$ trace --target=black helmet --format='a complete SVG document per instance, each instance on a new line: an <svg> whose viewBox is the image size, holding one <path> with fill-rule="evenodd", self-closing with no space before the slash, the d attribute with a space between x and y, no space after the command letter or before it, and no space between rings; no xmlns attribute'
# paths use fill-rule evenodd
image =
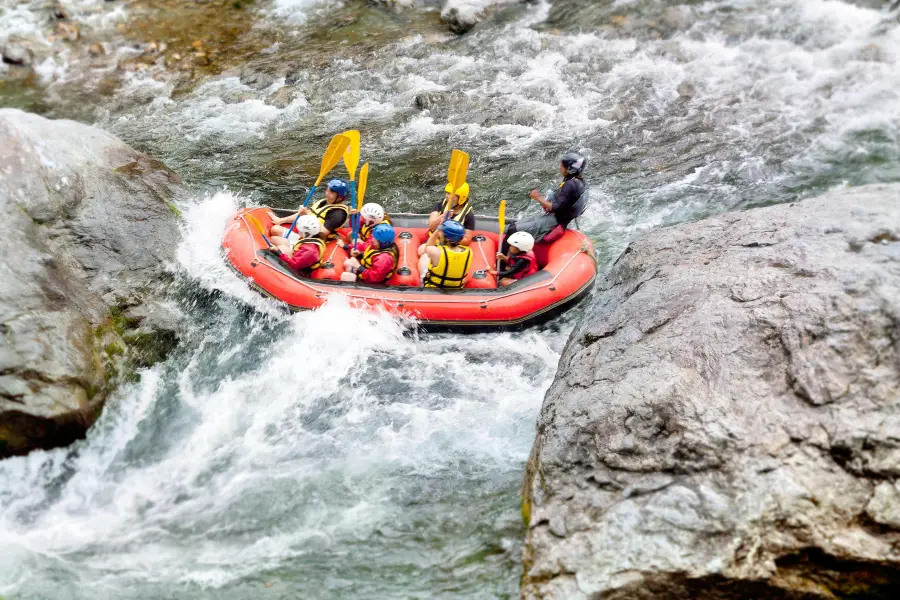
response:
<svg viewBox="0 0 900 600"><path fill-rule="evenodd" d="M566 167L569 175L577 176L581 174L586 165L586 159L581 155L575 152L569 152L561 157L560 161L562 165Z"/></svg>

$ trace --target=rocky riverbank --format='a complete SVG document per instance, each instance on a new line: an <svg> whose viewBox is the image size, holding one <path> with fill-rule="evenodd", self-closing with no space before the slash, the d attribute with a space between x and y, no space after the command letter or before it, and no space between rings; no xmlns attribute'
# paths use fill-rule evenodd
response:
<svg viewBox="0 0 900 600"><path fill-rule="evenodd" d="M156 361L174 342L173 314L159 301L167 283L165 268L179 240L178 211L174 201L182 189L178 176L159 161L134 150L103 130L70 121L54 121L13 109L1 109L0 120L0 207L5 215L0 225L0 254L3 264L3 291L0 295L0 329L4 335L0 355L0 457L67 444L82 436L97 417L111 389L137 367Z"/></svg>
<svg viewBox="0 0 900 600"><path fill-rule="evenodd" d="M571 335L556 378L545 399L523 489L523 513L528 524L522 592L523 598L798 598L885 597L900 587L900 212L900 184L843 189L804 202L727 214L695 223L652 231L631 244L613 265L585 317Z"/></svg>

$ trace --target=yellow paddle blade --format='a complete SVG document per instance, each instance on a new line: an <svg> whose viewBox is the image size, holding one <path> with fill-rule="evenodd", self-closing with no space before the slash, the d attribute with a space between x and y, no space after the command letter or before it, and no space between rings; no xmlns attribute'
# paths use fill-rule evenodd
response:
<svg viewBox="0 0 900 600"><path fill-rule="evenodd" d="M257 228L262 236L266 236L265 230L263 226L254 215L248 213L246 216L249 221Z"/></svg>
<svg viewBox="0 0 900 600"><path fill-rule="evenodd" d="M350 144L343 153L343 159L351 181L355 181L357 167L360 159L360 132L355 130L344 131L342 135L350 140Z"/></svg>
<svg viewBox="0 0 900 600"><path fill-rule="evenodd" d="M360 211L363 205L363 200L365 195L367 183L369 167L369 163L365 163L360 170L357 193L357 211Z"/></svg>
<svg viewBox="0 0 900 600"><path fill-rule="evenodd" d="M501 200L498 213L498 217L499 233L502 239L505 228L505 220L506 200Z"/></svg>
<svg viewBox="0 0 900 600"><path fill-rule="evenodd" d="M462 151L454 149L451 153L451 158L448 166L448 170L447 175L448 183L452 184L455 180L455 175L458 170L461 157Z"/></svg>
<svg viewBox="0 0 900 600"><path fill-rule="evenodd" d="M343 135L339 134L333 137L323 157L319 176L314 186L318 186L324 178L340 161L352 140Z"/></svg>
<svg viewBox="0 0 900 600"><path fill-rule="evenodd" d="M457 164L453 175L453 179L449 182L453 184L454 189L457 189L463 185L466 181L469 162L469 156L467 153L460 151L453 151L458 153Z"/></svg>

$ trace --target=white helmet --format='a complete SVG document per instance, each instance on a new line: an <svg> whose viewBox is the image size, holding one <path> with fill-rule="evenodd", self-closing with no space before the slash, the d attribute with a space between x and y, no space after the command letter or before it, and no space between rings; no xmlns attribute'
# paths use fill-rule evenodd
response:
<svg viewBox="0 0 900 600"><path fill-rule="evenodd" d="M298 219L296 229L303 237L312 237L318 235L321 231L321 225L317 217L313 215L303 215Z"/></svg>
<svg viewBox="0 0 900 600"><path fill-rule="evenodd" d="M362 208L360 212L362 219L369 225L377 224L383 221L384 217L384 210L382 206L376 203L366 203Z"/></svg>
<svg viewBox="0 0 900 600"><path fill-rule="evenodd" d="M514 246L522 252L528 252L533 249L535 242L534 238L530 233L522 231L518 231L509 236L508 241L509 245Z"/></svg>

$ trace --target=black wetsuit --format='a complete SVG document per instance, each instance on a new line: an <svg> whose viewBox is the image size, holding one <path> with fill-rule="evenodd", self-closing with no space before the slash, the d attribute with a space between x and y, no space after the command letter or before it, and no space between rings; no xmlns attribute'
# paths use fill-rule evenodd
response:
<svg viewBox="0 0 900 600"><path fill-rule="evenodd" d="M565 228L578 216L579 206L579 201L585 192L585 184L581 176L567 176L564 180L552 199L550 214L555 218L557 224ZM533 235L538 241L549 231L545 229L541 231L530 231L527 227L517 228L517 221L508 226L502 247L501 252L507 255L509 248L508 239L511 234L517 231L527 231ZM534 217L522 219L523 222L537 219Z"/></svg>

